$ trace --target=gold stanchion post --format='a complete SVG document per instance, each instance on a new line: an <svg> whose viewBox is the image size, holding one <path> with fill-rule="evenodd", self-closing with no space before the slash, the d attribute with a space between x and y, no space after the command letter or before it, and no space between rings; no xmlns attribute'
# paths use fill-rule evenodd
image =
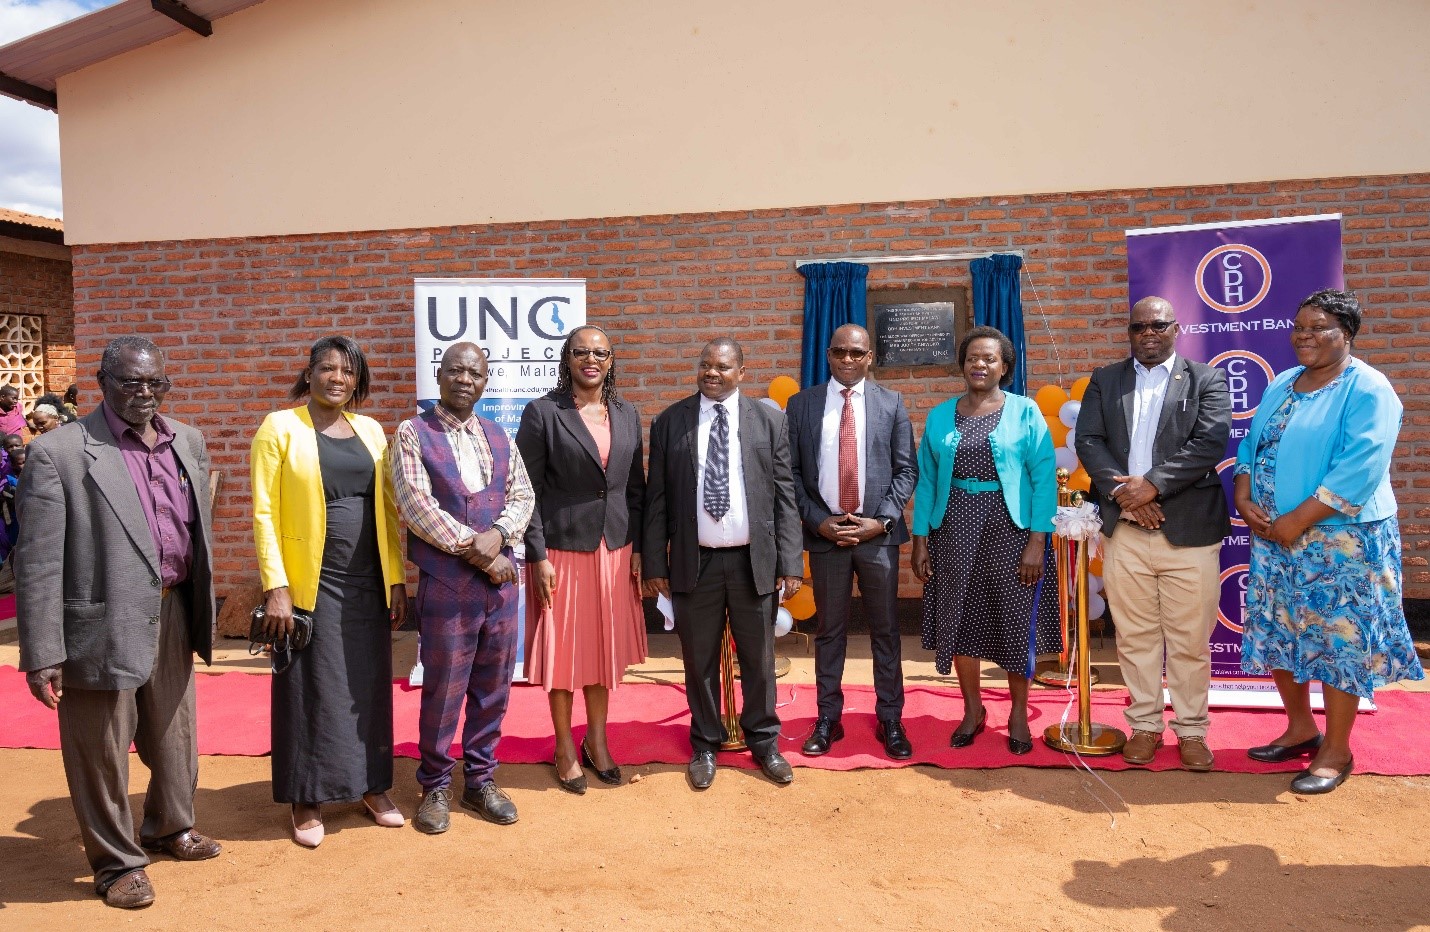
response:
<svg viewBox="0 0 1430 932"><path fill-rule="evenodd" d="M735 653L732 635L727 623L723 635L721 653L722 720L726 736L720 747L725 751L737 751L746 749L739 720L739 711L736 704L736 691L735 687L736 673Z"/></svg>
<svg viewBox="0 0 1430 932"><path fill-rule="evenodd" d="M1072 678L1072 668L1069 662L1073 640L1072 619L1076 617L1076 591L1071 584L1073 563L1071 546L1075 543L1053 534L1053 545L1058 578L1059 612L1064 647L1058 660L1039 661L1035 667L1034 682L1046 687L1067 688ZM1075 504L1074 498L1082 494L1068 488L1069 470L1059 467L1056 471L1058 506L1070 506ZM1095 684L1100 680L1096 669L1089 667L1090 683Z"/></svg>

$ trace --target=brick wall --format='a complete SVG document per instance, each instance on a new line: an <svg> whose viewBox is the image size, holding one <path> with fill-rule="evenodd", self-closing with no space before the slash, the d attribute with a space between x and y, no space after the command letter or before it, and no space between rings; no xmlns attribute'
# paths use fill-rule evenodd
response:
<svg viewBox="0 0 1430 932"><path fill-rule="evenodd" d="M1421 175L796 208L322 235L75 247L76 334L81 369L92 368L105 341L118 333L146 333L166 348L176 382L168 409L205 429L216 466L226 473L216 520L220 591L254 574L245 474L249 440L264 414L281 405L314 337L333 330L353 334L370 352L375 388L368 410L391 428L412 408L412 282L416 276L568 276L588 279L589 318L610 330L617 341L624 390L649 419L663 406L693 390L693 353L711 335L734 333L744 342L749 370L746 387L759 393L775 374L798 375L802 281L792 265L799 258L1021 247L1033 288L1024 285L1032 385L1071 380L1127 354L1124 228L1343 212L1347 283L1359 292L1367 314L1358 352L1394 379L1408 408L1395 466L1406 550L1408 595L1430 598L1430 400L1420 391L1430 386L1430 179ZM917 432L927 410L961 388L958 380L934 368L881 371L880 380L906 392ZM870 289L967 285L967 263L874 266L869 275ZM916 594L905 571L905 595Z"/></svg>
<svg viewBox="0 0 1430 932"><path fill-rule="evenodd" d="M74 319L71 262L62 259L38 257L0 251L0 314L38 315L44 318L45 383L47 390L62 393L75 379ZM97 393L90 391L90 400L97 400ZM81 386L83 401L87 386Z"/></svg>

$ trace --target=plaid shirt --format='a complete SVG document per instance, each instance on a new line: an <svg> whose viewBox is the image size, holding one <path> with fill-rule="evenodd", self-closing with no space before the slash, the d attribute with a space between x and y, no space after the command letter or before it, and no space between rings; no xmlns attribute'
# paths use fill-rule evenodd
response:
<svg viewBox="0 0 1430 932"><path fill-rule="evenodd" d="M464 551L478 532L486 530L469 528L441 509L431 492L431 482L422 458L415 418L403 421L398 427L391 469L399 511L411 530L428 543L452 554ZM461 422L439 404L433 409L444 429L459 469L461 481L471 490L481 490L489 484L492 474L492 453L477 417ZM534 493L522 459L514 444L511 448L504 509L493 525L509 545L524 534L534 507Z"/></svg>

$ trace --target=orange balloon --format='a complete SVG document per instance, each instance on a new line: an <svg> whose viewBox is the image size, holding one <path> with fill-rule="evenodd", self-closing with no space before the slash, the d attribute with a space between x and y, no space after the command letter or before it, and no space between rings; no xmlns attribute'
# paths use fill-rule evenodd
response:
<svg viewBox="0 0 1430 932"><path fill-rule="evenodd" d="M799 384L793 377L781 375L772 380L768 389L768 397L777 402L782 409L786 406L789 399L800 390Z"/></svg>
<svg viewBox="0 0 1430 932"><path fill-rule="evenodd" d="M1047 416L1045 419L1052 437L1054 446L1059 447L1063 446L1066 439L1069 429L1057 416Z"/></svg>
<svg viewBox="0 0 1430 932"><path fill-rule="evenodd" d="M802 554L803 558L803 575L804 579L808 580L812 578L812 573L810 565L808 552L807 551Z"/></svg>
<svg viewBox="0 0 1430 932"><path fill-rule="evenodd" d="M812 587L803 586L792 596L782 604L796 620L807 620L815 614L815 605Z"/></svg>
<svg viewBox="0 0 1430 932"><path fill-rule="evenodd" d="M1068 484L1069 488L1086 492L1090 491L1091 482L1090 477L1084 468L1079 466L1077 470L1073 472L1069 479Z"/></svg>
<svg viewBox="0 0 1430 932"><path fill-rule="evenodd" d="M1046 416L1056 418L1063 404L1070 400L1068 395L1061 387L1054 385L1045 385L1035 393L1034 399L1040 411Z"/></svg>
<svg viewBox="0 0 1430 932"><path fill-rule="evenodd" d="M1070 393L1072 400L1081 402L1084 396L1086 390L1090 382L1090 376L1085 376L1078 379L1074 382Z"/></svg>
<svg viewBox="0 0 1430 932"><path fill-rule="evenodd" d="M1093 576L1103 577L1103 559L1100 555L1092 558L1089 562L1089 574Z"/></svg>

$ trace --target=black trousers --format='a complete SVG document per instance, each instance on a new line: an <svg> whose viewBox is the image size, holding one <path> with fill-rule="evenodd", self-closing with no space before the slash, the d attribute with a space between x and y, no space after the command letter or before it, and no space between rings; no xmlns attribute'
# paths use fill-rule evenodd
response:
<svg viewBox="0 0 1430 932"><path fill-rule="evenodd" d="M817 697L819 715L839 722L844 706L842 680L846 657L848 624L851 616L853 579L857 576L864 610L870 630L876 700L875 716L881 720L900 719L905 702L901 662L901 643L896 614L898 583L898 547L865 543L851 548L837 548L809 553L813 589L819 625L815 640Z"/></svg>
<svg viewBox="0 0 1430 932"><path fill-rule="evenodd" d="M724 549L700 549L700 574L695 589L687 593L672 592L676 629L682 645L688 703L692 714L691 741L694 751L717 751L726 736L721 717L720 650L727 617L740 667L743 704L740 723L746 743L757 760L776 750L781 726L775 710L773 623L777 594L757 595L747 546Z"/></svg>

